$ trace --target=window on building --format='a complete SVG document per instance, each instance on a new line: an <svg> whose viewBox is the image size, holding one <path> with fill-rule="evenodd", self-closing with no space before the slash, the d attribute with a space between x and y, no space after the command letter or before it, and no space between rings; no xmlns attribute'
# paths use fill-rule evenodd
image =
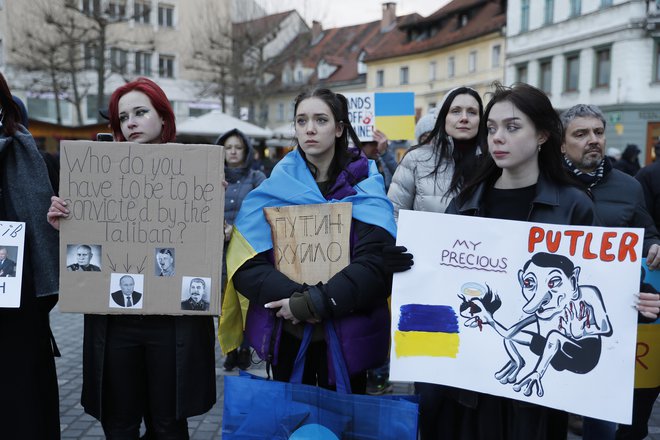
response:
<svg viewBox="0 0 660 440"><path fill-rule="evenodd" d="M521 11L520 30L521 32L525 32L529 30L529 13L530 15L529 6L529 0L521 0Z"/></svg>
<svg viewBox="0 0 660 440"><path fill-rule="evenodd" d="M564 91L569 92L577 91L579 84L579 55L577 54L566 55L565 80L565 84Z"/></svg>
<svg viewBox="0 0 660 440"><path fill-rule="evenodd" d="M174 27L174 6L170 5L162 4L158 4L158 23L160 27Z"/></svg>
<svg viewBox="0 0 660 440"><path fill-rule="evenodd" d="M448 76L449 78L453 78L455 75L455 58L454 56L450 56L448 59L448 65L447 63L448 71Z"/></svg>
<svg viewBox="0 0 660 440"><path fill-rule="evenodd" d="M435 81L437 78L437 63L436 61L432 61L430 62L429 63L429 81Z"/></svg>
<svg viewBox="0 0 660 440"><path fill-rule="evenodd" d="M501 45L498 44L493 46L492 47L491 61L491 65L494 69L500 66L501 49Z"/></svg>
<svg viewBox="0 0 660 440"><path fill-rule="evenodd" d="M108 2L108 16L112 19L121 19L125 17L126 13L126 0L112 0Z"/></svg>
<svg viewBox="0 0 660 440"><path fill-rule="evenodd" d="M539 83L540 89L544 91L547 95L551 93L552 83L552 64L551 60L542 60L539 64Z"/></svg>
<svg viewBox="0 0 660 440"><path fill-rule="evenodd" d="M656 42L655 45L655 52L654 69L654 73L653 78L655 82L660 82L660 42Z"/></svg>
<svg viewBox="0 0 660 440"><path fill-rule="evenodd" d="M598 88L610 87L611 59L611 50L608 46L608 48L603 48L595 50L595 60L596 64L595 69L595 87Z"/></svg>
<svg viewBox="0 0 660 440"><path fill-rule="evenodd" d="M88 15L92 15L99 14L101 10L101 0L82 0L82 10L84 14Z"/></svg>
<svg viewBox="0 0 660 440"><path fill-rule="evenodd" d="M285 113L285 107L284 103L278 103L277 112L277 120L278 122L282 122L285 120L285 116L284 111Z"/></svg>
<svg viewBox="0 0 660 440"><path fill-rule="evenodd" d="M526 83L528 82L528 68L527 64L523 64L516 66L516 80L517 82Z"/></svg>
<svg viewBox="0 0 660 440"><path fill-rule="evenodd" d="M357 68L358 74L366 74L368 71L368 67L364 60L366 56L366 51L362 51L359 56L358 59L358 63Z"/></svg>
<svg viewBox="0 0 660 440"><path fill-rule="evenodd" d="M545 0L544 11L544 24L547 25L552 24L554 20L554 0Z"/></svg>
<svg viewBox="0 0 660 440"><path fill-rule="evenodd" d="M462 13L459 17L459 28L466 26L469 20L469 17L467 13Z"/></svg>
<svg viewBox="0 0 660 440"><path fill-rule="evenodd" d="M384 87L384 70L377 70L376 73L376 87Z"/></svg>
<svg viewBox="0 0 660 440"><path fill-rule="evenodd" d="M89 70L98 68L98 59L97 46L93 44L89 43L85 43L83 47L83 60L84 68Z"/></svg>
<svg viewBox="0 0 660 440"><path fill-rule="evenodd" d="M152 57L152 53L148 52L135 52L135 74L145 76L151 76L152 72L151 67Z"/></svg>
<svg viewBox="0 0 660 440"><path fill-rule="evenodd" d="M611 6L613 5L613 1L611 0L601 0L601 7L606 7Z"/></svg>
<svg viewBox="0 0 660 440"><path fill-rule="evenodd" d="M174 78L174 56L160 55L159 58L159 76L162 78Z"/></svg>
<svg viewBox="0 0 660 440"><path fill-rule="evenodd" d="M57 116L56 102L54 97L31 97L27 96L27 105L30 118L42 120L48 120L57 121ZM70 104L62 99L60 101L60 110L62 121L65 123L70 120Z"/></svg>
<svg viewBox="0 0 660 440"><path fill-rule="evenodd" d="M570 17L576 17L580 15L581 13L581 0L570 0L569 9L570 7L569 16Z"/></svg>
<svg viewBox="0 0 660 440"><path fill-rule="evenodd" d="M477 65L477 51L471 51L468 56L468 72L472 73L476 71Z"/></svg>
<svg viewBox="0 0 660 440"><path fill-rule="evenodd" d="M109 96L105 95L104 103L99 104L97 101L97 94L90 94L86 96L86 119L97 120L98 115L98 111L103 108L107 108L109 100Z"/></svg>
<svg viewBox="0 0 660 440"><path fill-rule="evenodd" d="M144 0L135 0L134 7L134 14L133 16L136 23L146 24L150 24L150 5L148 1Z"/></svg>
<svg viewBox="0 0 660 440"><path fill-rule="evenodd" d="M409 68L406 66L400 68L400 84L403 85L409 84Z"/></svg>
<svg viewBox="0 0 660 440"><path fill-rule="evenodd" d="M110 68L112 72L116 73L125 74L127 71L127 60L128 56L127 51L122 49L116 48L110 48Z"/></svg>
<svg viewBox="0 0 660 440"><path fill-rule="evenodd" d="M301 68L297 68L295 72L295 81L298 83L302 83L303 81L303 72Z"/></svg>

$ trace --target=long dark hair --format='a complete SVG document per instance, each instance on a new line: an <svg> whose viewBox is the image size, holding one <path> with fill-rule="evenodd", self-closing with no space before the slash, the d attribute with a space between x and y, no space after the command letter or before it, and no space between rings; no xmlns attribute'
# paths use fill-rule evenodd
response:
<svg viewBox="0 0 660 440"><path fill-rule="evenodd" d="M561 150L562 138L562 126L561 121L551 102L544 92L530 85L523 83L515 83L510 87L506 87L495 81L491 100L487 104L481 124L485 129L489 114L494 104L507 101L511 103L531 120L536 130L540 132L545 132L547 139L541 146L538 156L539 171L544 177L561 185L575 185L564 168ZM482 182L492 185L502 175L502 169L496 165L491 155L489 154L481 162L473 178L466 182L458 197L459 201L463 201L470 197Z"/></svg>
<svg viewBox="0 0 660 440"><path fill-rule="evenodd" d="M345 167L347 163L352 161L358 158L360 154L361 144L357 135L349 120L348 107L348 102L345 96L341 94L333 92L326 88L315 88L310 90L302 92L295 98L294 105L294 125L298 106L304 100L310 98L317 98L326 103L331 110L333 116L336 124L342 124L344 129L340 137L335 139L335 146L334 155L328 170L328 181L334 183L337 177ZM300 147L296 136L296 142L299 152L305 161L313 176L316 178L318 174L318 170L312 163L308 161L304 152ZM354 151L350 151L348 147L349 143L349 136L353 143L358 149ZM352 185L357 182L351 182Z"/></svg>
<svg viewBox="0 0 660 440"><path fill-rule="evenodd" d="M485 153L485 142L484 129L481 123L483 116L483 105L482 100L477 91L469 87L462 86L451 90L445 97L439 111L433 130L425 138L432 139L433 149L432 155L435 159L434 170L427 175L437 179L438 173L443 171L453 162L454 169L449 187L444 195L449 196L458 191L464 182L471 177L477 167L479 159L478 150ZM453 141L446 131L446 118L455 98L463 93L472 96L478 102L480 123L478 127L478 131L469 148L452 148ZM417 145L411 148L411 151L421 146Z"/></svg>
<svg viewBox="0 0 660 440"><path fill-rule="evenodd" d="M0 121L0 129L10 136L13 136L18 129L19 123L21 120L21 116L19 107L13 99L8 85L3 75L0 72L0 108L2 115Z"/></svg>

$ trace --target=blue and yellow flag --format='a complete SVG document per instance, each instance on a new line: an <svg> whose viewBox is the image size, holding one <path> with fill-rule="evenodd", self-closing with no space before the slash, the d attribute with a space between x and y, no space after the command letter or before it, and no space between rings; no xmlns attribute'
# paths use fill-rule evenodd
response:
<svg viewBox="0 0 660 440"><path fill-rule="evenodd" d="M244 263L258 254L273 248L271 229L263 212L263 208L270 207L340 202L352 202L352 217L362 222L383 227L395 238L396 230L392 205L385 192L383 180L374 162L369 160L369 176L354 187L357 193L340 200L325 200L304 160L296 149L288 154L275 166L270 177L263 182L244 199L235 223L230 243L226 252L227 266L227 284L224 294L218 334L221 349L225 353L237 348L242 341L245 315L247 309L248 301L233 288L233 276Z"/></svg>
<svg viewBox="0 0 660 440"><path fill-rule="evenodd" d="M459 328L457 315L451 306L442 305L407 304L400 307L400 318L394 336L397 357L427 356L436 357L449 357L454 358L458 355L459 341Z"/></svg>

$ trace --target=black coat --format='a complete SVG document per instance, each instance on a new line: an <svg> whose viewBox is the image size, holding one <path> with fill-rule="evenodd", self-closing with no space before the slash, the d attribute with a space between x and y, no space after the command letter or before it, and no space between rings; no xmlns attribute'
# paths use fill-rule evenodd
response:
<svg viewBox="0 0 660 440"><path fill-rule="evenodd" d="M162 384L162 386L176 386L176 418L182 418L205 413L213 406L216 400L215 361L215 332L212 316L176 316L174 320L176 340L176 384ZM102 415L102 390L108 320L108 315L89 315L85 315L83 349L83 385L81 402L86 412L100 420Z"/></svg>
<svg viewBox="0 0 660 440"><path fill-rule="evenodd" d="M643 257L647 254L649 247L655 243L660 244L660 237L654 223L653 219L647 210L642 187L634 178L616 169L612 169L590 190L599 221L603 226L612 227L629 227L644 228L645 232L644 238Z"/></svg>
<svg viewBox="0 0 660 440"><path fill-rule="evenodd" d="M7 258L2 262L0 264L0 277L14 277L16 274L16 263L12 260L8 258Z"/></svg>
<svg viewBox="0 0 660 440"><path fill-rule="evenodd" d="M384 267L381 249L384 244L394 244L394 239L385 229L353 219L351 263L320 287L325 301L314 305L320 315L335 318L345 317L357 310L368 310L385 303L391 291L391 276ZM260 305L290 297L295 292L303 292L302 286L277 270L265 252L254 257L241 266L234 276L234 287L251 301Z"/></svg>
<svg viewBox="0 0 660 440"><path fill-rule="evenodd" d="M569 186L559 186L546 178L541 174L537 183L535 196L533 200L526 220L531 222L557 224L588 225L599 225L598 221L594 213L594 206L590 198L580 188ZM445 213L478 216L483 216L483 200L486 189L486 183L480 185L469 199L464 201L459 205L455 197L448 207Z"/></svg>
<svg viewBox="0 0 660 440"><path fill-rule="evenodd" d="M660 230L660 160L657 161L642 168L635 177L641 184L643 191L647 210L654 220L657 229Z"/></svg>

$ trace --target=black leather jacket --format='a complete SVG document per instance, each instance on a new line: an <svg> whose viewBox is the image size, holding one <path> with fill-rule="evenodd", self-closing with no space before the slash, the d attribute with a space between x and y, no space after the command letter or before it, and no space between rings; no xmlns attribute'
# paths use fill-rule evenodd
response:
<svg viewBox="0 0 660 440"><path fill-rule="evenodd" d="M595 214L593 202L583 191L576 187L566 186L560 186L546 178L541 174L537 183L535 196L530 207L526 220L531 222L557 224L592 226L596 226L600 224ZM448 207L445 213L478 216L483 216L483 197L486 190L486 184L482 183L476 190L470 198L458 205L455 197Z"/></svg>

